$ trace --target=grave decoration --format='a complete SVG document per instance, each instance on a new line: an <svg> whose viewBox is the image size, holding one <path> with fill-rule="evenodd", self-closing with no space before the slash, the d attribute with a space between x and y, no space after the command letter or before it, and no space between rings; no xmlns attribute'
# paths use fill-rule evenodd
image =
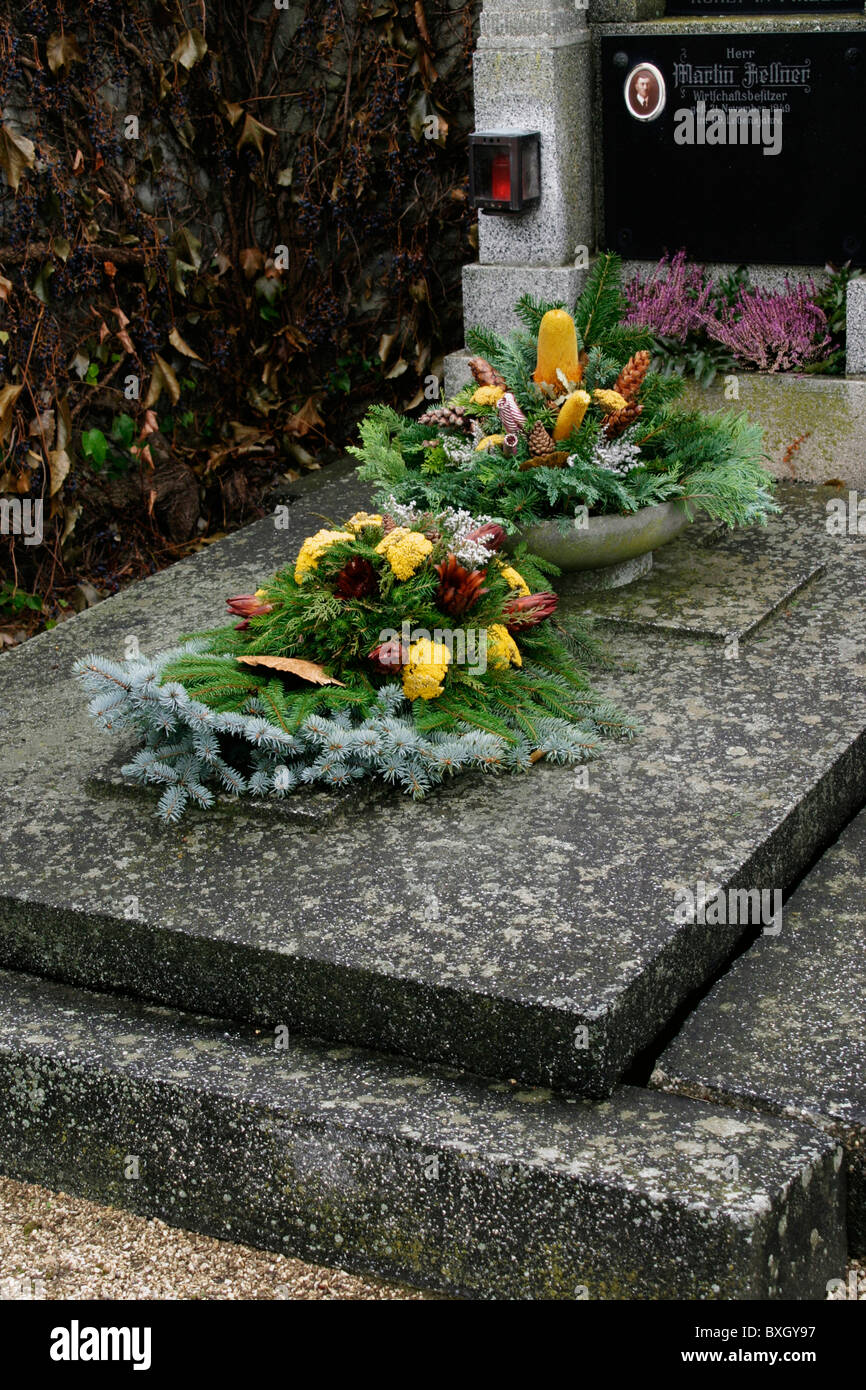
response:
<svg viewBox="0 0 866 1390"><path fill-rule="evenodd" d="M544 570L524 549L508 560L498 553L505 532L489 518L447 508L436 515L393 502L385 515L357 513L342 526L321 530L304 540L294 564L280 571L255 593L229 598L229 611L242 621L188 638L178 648L121 664L90 655L76 663L76 673L93 696L89 712L106 730L133 730L143 743L122 772L139 784L164 786L158 809L164 820L177 821L187 805L212 806L215 792L279 798L310 784L328 789L354 787L363 778L380 778L419 799L433 786L461 771L524 771L541 761L581 765L598 754L604 735L632 735L634 724L590 691L581 663L596 650L586 635L560 621Z"/></svg>
<svg viewBox="0 0 866 1390"><path fill-rule="evenodd" d="M699 508L731 526L764 521L771 510L773 479L763 466L762 430L737 411L708 414L675 406L683 383L650 371L652 340L645 327L627 323L619 256L608 254L597 258L573 314L525 294L516 309L526 329L507 338L478 327L467 332L473 381L448 402L412 418L380 405L370 409L361 427L361 444L350 451L360 459L359 476L373 484L380 499L391 496L435 511L446 506L489 512L511 533L552 517L568 522L608 514L626 515L680 498L690 512Z"/></svg>

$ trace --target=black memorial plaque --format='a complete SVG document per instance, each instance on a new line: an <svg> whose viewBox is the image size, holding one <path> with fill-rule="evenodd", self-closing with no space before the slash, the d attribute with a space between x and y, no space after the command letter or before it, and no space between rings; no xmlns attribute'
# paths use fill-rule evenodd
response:
<svg viewBox="0 0 866 1390"><path fill-rule="evenodd" d="M742 15L755 15L778 14L812 16L818 14L861 13L864 6L856 0L667 0L664 11L667 16L689 16L736 17Z"/></svg>
<svg viewBox="0 0 866 1390"><path fill-rule="evenodd" d="M603 37L601 47L603 81L605 245L629 258L652 259L683 248L696 260L780 264L866 263L866 35L861 31L843 32Z"/></svg>

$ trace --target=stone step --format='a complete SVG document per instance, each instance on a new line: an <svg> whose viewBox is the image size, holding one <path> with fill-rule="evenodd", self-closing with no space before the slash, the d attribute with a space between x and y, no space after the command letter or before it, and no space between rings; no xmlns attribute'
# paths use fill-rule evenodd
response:
<svg viewBox="0 0 866 1390"><path fill-rule="evenodd" d="M826 490L802 487L783 492L784 515L737 541L737 559L723 583L700 534L673 541L665 560L672 601L635 627L627 589L620 591L624 621L607 629L619 665L594 681L643 724L640 736L583 769L539 768L522 778L462 778L418 804L396 792L344 806L295 802L296 812L229 801L168 828L153 819L156 794L116 786L118 741L93 728L70 672L74 659L92 650L120 659L132 638L148 653L222 620L224 595L249 589L295 554L305 534L370 502L357 483L337 473L291 507L287 531L264 520L2 657L0 779L0 964L99 990L117 991L176 1007L442 1062L480 1073L605 1095L692 992L705 986L748 931L746 924L690 925L677 919L682 892L704 883L776 890L792 885L866 798L865 537L827 535ZM776 570L785 549L794 557L781 588ZM741 634L732 646L707 636L722 628ZM824 566L797 595L784 587Z"/></svg>
<svg viewBox="0 0 866 1390"><path fill-rule="evenodd" d="M659 1059L651 1084L668 1091L808 1121L844 1143L848 1162L849 1239L853 1253L866 1253L866 910L863 887L866 876L866 812L858 816L799 886L785 908L780 934L762 936L712 989Z"/></svg>
<svg viewBox="0 0 866 1390"><path fill-rule="evenodd" d="M422 1071L380 1055L263 1033L0 971L0 1170L216 1236L462 1296L511 1299L821 1299L844 1265L844 1175L841 1146L812 1126L623 1086L605 1103L569 1099L435 1069Z"/></svg>

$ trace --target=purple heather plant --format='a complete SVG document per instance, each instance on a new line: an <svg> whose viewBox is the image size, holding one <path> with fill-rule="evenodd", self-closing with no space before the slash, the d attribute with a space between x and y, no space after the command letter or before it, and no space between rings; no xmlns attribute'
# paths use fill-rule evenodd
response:
<svg viewBox="0 0 866 1390"><path fill-rule="evenodd" d="M644 282L638 274L624 287L627 304L626 323L645 326L659 336L684 339L690 334L705 329L707 315L712 307L713 283L706 280L703 268L696 264L687 264L685 251L681 250L671 258L663 257Z"/></svg>
<svg viewBox="0 0 866 1390"><path fill-rule="evenodd" d="M741 287L733 304L722 308L717 316L707 315L704 325L707 335L727 347L739 360L767 372L794 370L815 359L830 342L826 314L813 300L816 293L814 283L791 286L786 278L784 291L777 292Z"/></svg>

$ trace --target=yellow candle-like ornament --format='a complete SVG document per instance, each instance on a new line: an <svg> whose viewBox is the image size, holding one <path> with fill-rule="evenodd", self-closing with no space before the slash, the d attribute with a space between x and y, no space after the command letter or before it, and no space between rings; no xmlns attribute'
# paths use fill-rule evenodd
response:
<svg viewBox="0 0 866 1390"><path fill-rule="evenodd" d="M536 368L532 379L537 383L546 383L552 385L560 385L557 369L561 371L567 380L576 384L582 379L583 372L579 362L576 328L572 316L562 309L553 309L544 314L539 329Z"/></svg>
<svg viewBox="0 0 866 1390"><path fill-rule="evenodd" d="M554 441L564 440L579 429L591 400L590 394L583 390L578 390L571 393L564 402L557 417L553 432Z"/></svg>

